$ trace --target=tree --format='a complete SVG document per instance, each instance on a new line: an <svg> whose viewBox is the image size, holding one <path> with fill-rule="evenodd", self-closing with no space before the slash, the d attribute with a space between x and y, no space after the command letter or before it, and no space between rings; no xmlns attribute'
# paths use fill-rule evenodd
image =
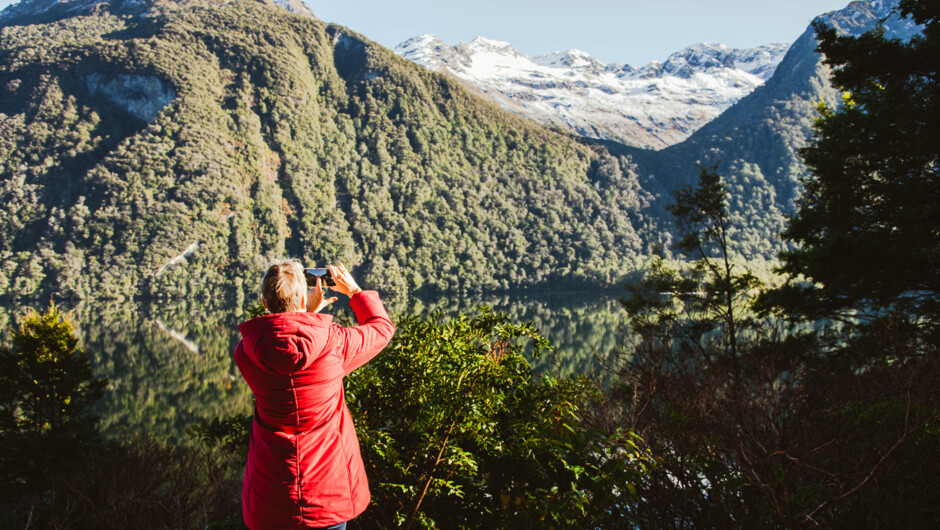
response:
<svg viewBox="0 0 940 530"><path fill-rule="evenodd" d="M44 313L29 312L12 335L13 349L0 352L0 528L201 528L237 508L241 474L232 472L221 452L159 442L147 435L125 436L105 444L99 437L98 422L90 407L103 395L107 380L94 377L87 355L79 346L71 323L52 303Z"/></svg>
<svg viewBox="0 0 940 530"><path fill-rule="evenodd" d="M407 316L399 320L393 341L381 355L346 378L346 398L353 413L372 496L370 508L355 520L358 528L423 527L456 528L497 527L565 527L620 528L632 519L638 500L635 486L654 464L650 455L637 447L640 441L629 431L618 426L606 427L592 422L591 412L601 398L599 390L584 377L555 378L547 375L537 380L522 352L537 356L550 345L530 323L514 324L509 317L481 306L476 314L445 317L440 311L426 318ZM248 446L251 417L231 416L192 426L188 432L210 447L220 447L243 467ZM252 316L264 313L259 303L248 308ZM240 513L231 515L230 521L240 521Z"/></svg>
<svg viewBox="0 0 940 530"><path fill-rule="evenodd" d="M638 506L638 516L646 527L756 525L766 524L775 509L760 499L776 493L758 485L774 482L761 465L747 462L761 433L766 431L768 389L790 383L781 377L782 364L757 373L755 368L770 360L749 306L761 282L741 265L742 257L735 254L729 236L728 192L716 169L700 167L698 186L686 186L674 192L675 202L666 208L673 214L679 237L673 248L691 262L674 269L661 258L655 259L643 280L626 286L630 294L622 301L629 315L630 329L612 374L610 418L637 432L660 463L645 479L640 494L647 501Z"/></svg>
<svg viewBox="0 0 940 530"><path fill-rule="evenodd" d="M97 417L91 412L91 405L103 395L107 381L94 376L86 353L78 347L71 322L61 314L53 303L44 314L30 312L23 319L19 328L13 335L13 350L0 353L0 462L2 466L2 488L20 490L25 483L27 490L39 485L53 473L64 471L80 464L97 442Z"/></svg>
<svg viewBox="0 0 940 530"><path fill-rule="evenodd" d="M936 323L940 320L940 147L940 20L940 3L930 0L901 0L897 11L924 26L923 32L906 42L885 37L883 30L875 30L856 37L840 35L833 28L817 23L820 50L833 70L833 83L844 92L843 105L834 110L821 105L821 115L815 126L815 141L801 153L812 174L804 182L805 192L782 237L799 246L782 254L782 270L796 280L801 274L817 285L794 281L768 299L772 304L815 316L836 314L842 310L893 307Z"/></svg>
<svg viewBox="0 0 940 530"><path fill-rule="evenodd" d="M737 345L742 325L747 325L746 310L751 300L751 292L760 286L759 280L748 271L739 273L740 265L734 262L739 258L732 253L729 231L728 193L719 174L712 168L699 167L699 182L697 187L685 186L674 192L676 202L666 207L673 214L679 237L673 248L692 260L689 268L682 271L671 269L661 260L655 260L645 281L627 286L630 296L622 302L631 314L639 317L656 315L660 325L691 316L704 327L698 333L705 333L720 330L720 339L727 351L730 362L734 363L737 356Z"/></svg>

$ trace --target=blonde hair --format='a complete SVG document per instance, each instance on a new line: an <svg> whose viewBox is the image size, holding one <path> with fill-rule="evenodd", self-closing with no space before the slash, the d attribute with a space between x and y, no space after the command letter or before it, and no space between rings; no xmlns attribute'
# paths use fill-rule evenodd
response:
<svg viewBox="0 0 940 530"><path fill-rule="evenodd" d="M306 283L303 268L297 260L281 260L270 263L262 281L262 298L269 313L277 313L294 312L303 310L303 298L306 293Z"/></svg>

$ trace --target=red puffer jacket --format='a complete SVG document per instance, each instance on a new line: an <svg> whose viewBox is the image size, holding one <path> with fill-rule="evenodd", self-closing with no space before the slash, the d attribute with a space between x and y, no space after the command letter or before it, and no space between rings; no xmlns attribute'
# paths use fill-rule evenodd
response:
<svg viewBox="0 0 940 530"><path fill-rule="evenodd" d="M234 351L235 361L255 396L256 409L243 485L243 514L245 522L251 529L283 529L323 527L349 520L363 512L371 499L354 426L344 400L343 377L375 356L388 344L394 332L394 327L375 291L363 291L352 296L350 304L361 326L344 328L332 322L332 316L302 312L268 314L238 325L243 338Z"/></svg>

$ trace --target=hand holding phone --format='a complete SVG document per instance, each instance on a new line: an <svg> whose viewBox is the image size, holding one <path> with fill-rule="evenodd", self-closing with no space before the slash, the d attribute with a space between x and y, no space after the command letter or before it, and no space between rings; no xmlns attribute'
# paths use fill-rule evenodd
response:
<svg viewBox="0 0 940 530"><path fill-rule="evenodd" d="M304 274L308 288L313 288L316 284L316 279L319 278L322 286L327 287L333 287L335 284L331 272L329 268L304 268Z"/></svg>
<svg viewBox="0 0 940 530"><path fill-rule="evenodd" d="M314 281L315 281L314 287L308 292L307 297L306 311L312 313L317 313L339 299L335 297L324 299L323 287L319 276L317 276Z"/></svg>

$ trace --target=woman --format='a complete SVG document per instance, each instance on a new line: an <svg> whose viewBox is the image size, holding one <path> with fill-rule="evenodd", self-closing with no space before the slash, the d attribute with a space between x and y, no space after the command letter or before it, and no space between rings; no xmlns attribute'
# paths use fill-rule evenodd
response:
<svg viewBox="0 0 940 530"><path fill-rule="evenodd" d="M356 327L344 328L332 322L332 316L316 313L337 299L324 300L320 279L308 294L303 268L295 261L278 261L268 268L262 283L262 301L269 313L238 325L242 338L234 352L235 362L255 396L255 413L243 486L242 504L245 523L252 529L345 528L345 523L363 512L369 503L370 495L354 427L344 399L343 377L370 360L386 346L394 333L394 327L375 291L362 291L342 264L328 267L335 282L334 290L350 297L350 305L360 325Z"/></svg>

